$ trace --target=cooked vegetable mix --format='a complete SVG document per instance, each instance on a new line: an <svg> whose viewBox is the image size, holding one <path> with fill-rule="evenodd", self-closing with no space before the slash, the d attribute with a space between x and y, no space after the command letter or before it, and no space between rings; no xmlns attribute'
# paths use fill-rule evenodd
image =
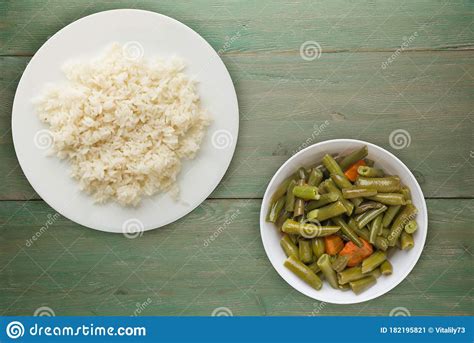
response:
<svg viewBox="0 0 474 343"><path fill-rule="evenodd" d="M350 289L357 295L376 284L378 276L389 277L393 272L393 266L387 258L392 250L407 250L413 247L418 226L415 218L418 212L411 200L411 192L396 175L387 175L382 166L367 158L369 149L364 146L346 155L325 155L320 162L315 160L317 167L306 169L302 166L298 171L283 181L271 198L266 221L273 222L282 233L280 244L287 257L284 263L286 267L317 291L323 286L322 277L335 289L346 290Z"/></svg>

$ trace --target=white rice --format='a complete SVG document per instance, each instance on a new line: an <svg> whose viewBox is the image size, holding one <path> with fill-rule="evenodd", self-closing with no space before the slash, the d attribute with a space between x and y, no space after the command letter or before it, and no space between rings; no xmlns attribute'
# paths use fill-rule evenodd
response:
<svg viewBox="0 0 474 343"><path fill-rule="evenodd" d="M78 181L81 189L92 195L97 202L115 201L123 205L137 206L143 196L163 192L169 192L176 197L179 189L176 182L181 166L181 159L194 159L210 121L201 106L195 83L183 73L184 63L177 58L144 60L144 58L129 59L120 44L113 44L104 55L94 60L69 63L63 69L68 81L67 85L55 85L47 89L42 96L35 101L39 118L48 125L54 140L53 149L59 158L68 160L72 168L72 177Z"/></svg>

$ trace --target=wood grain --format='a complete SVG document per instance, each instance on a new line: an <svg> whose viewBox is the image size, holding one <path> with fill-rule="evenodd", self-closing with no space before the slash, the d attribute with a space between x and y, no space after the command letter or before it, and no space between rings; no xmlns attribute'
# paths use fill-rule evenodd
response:
<svg viewBox="0 0 474 343"><path fill-rule="evenodd" d="M223 57L234 80L238 95L241 115L239 140L234 159L223 181L212 195L211 198L260 198L271 177L281 164L297 151L307 145L334 138L357 138L377 144L396 154L415 173L426 197L472 197L474 190L472 147L468 142L472 141L472 96L474 67L471 52L419 52L402 54L384 70L380 66L391 53L351 53L323 54L319 60L308 62L301 59L299 54L279 55L260 54ZM13 149L10 130L12 100L18 79L29 58L3 57L0 61L0 69L5 70L2 81L3 91L0 95L0 148L0 172L4 177L0 199L23 199L38 198L22 174ZM389 134L398 129L408 130L411 140L410 145L398 151L390 145Z"/></svg>
<svg viewBox="0 0 474 343"><path fill-rule="evenodd" d="M46 1L25 0L21 1L5 1L0 4L1 29L0 36L0 55L31 55L53 34L74 20L99 11L121 8L134 8L154 11L177 19L200 33L216 50L223 49L228 41L234 41L226 52L249 52L298 51L304 41L317 41L325 51L397 49L405 39L417 32L419 36L409 46L413 49L473 48L474 44L471 28L474 7L471 1L448 1L373 1L333 0L316 1L308 0L295 2L289 1L224 1L220 2L209 0L191 1L93 1L89 0L65 1L58 0Z"/></svg>
<svg viewBox="0 0 474 343"><path fill-rule="evenodd" d="M129 239L120 234L108 234L81 227L61 217L45 230L29 248L25 242L37 233L54 211L42 202L3 201L0 210L0 222L2 226L0 238L0 306L4 315L30 315L39 306L49 306L59 315L132 315L138 304L151 300L141 315L210 315L214 308L222 306L230 308L235 315L345 315L387 315L395 306L403 306L409 309L412 315L465 315L472 314L472 285L474 281L472 262L474 207L474 200L428 200L429 216L429 228L426 246L419 262L406 280L388 294L368 303L341 307L317 302L296 292L279 277L268 261L261 243L258 222L260 200L208 200L185 218L164 228L145 233L141 238ZM216 238L206 244L211 236Z"/></svg>

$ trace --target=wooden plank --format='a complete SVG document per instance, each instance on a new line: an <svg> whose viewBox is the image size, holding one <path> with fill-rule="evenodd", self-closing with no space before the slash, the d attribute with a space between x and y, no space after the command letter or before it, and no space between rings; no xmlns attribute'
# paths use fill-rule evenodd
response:
<svg viewBox="0 0 474 343"><path fill-rule="evenodd" d="M472 127L473 51L452 52L421 52L403 53L383 70L380 65L391 56L391 52L323 54L319 60L310 62L302 60L298 54L265 54L225 56L224 60L235 82L241 113L239 141L234 159L223 181L211 197L216 198L260 198L268 182L280 165L295 152L306 145L333 138L359 138L379 145L394 153L416 174L426 197L473 197L474 177L471 171L474 161L472 157ZM3 57L0 61L0 172L3 177L0 198L8 200L38 198L21 173L13 148L10 129L12 103L17 81L29 58ZM408 130L411 140L410 145L399 151L390 145L389 135L397 129Z"/></svg>
<svg viewBox="0 0 474 343"><path fill-rule="evenodd" d="M215 308L225 306L236 315L387 315L396 306L406 307L413 315L473 315L472 286L474 279L472 259L474 200L453 199L447 200L428 200L429 228L427 243L420 261L406 280L389 293L369 303L346 306L322 304L296 292L280 278L271 266L264 252L260 238L258 221L260 205L259 200L208 200L182 220L160 229L144 233L143 237L128 239L121 235L99 232L81 227L61 217L56 218L54 211L41 201L20 202L4 201L0 207L0 307L3 315L31 315L39 306L49 306L59 315L133 315L137 308L144 308L140 315L210 315ZM29 246L25 242L36 234L38 239ZM42 230L49 218L53 223ZM214 241L205 241L214 236Z"/></svg>
<svg viewBox="0 0 474 343"><path fill-rule="evenodd" d="M0 55L31 55L54 33L74 20L93 13L105 10L130 7L154 11L176 18L197 31L217 50L222 49L228 52L267 51L298 51L304 41L317 41L325 51L353 49L357 50L396 49L409 37L417 33L416 39L410 43L410 48L425 49L464 48L474 46L471 28L474 4L470 1L426 1L422 0L398 2L390 1L373 1L355 2L351 0L326 0L316 2L309 0L295 2L287 1L254 1L240 2L203 0L199 1L155 1L151 0L131 2L126 0L109 2L84 0L74 1L51 0L46 2L25 0L21 1L4 1L0 3Z"/></svg>

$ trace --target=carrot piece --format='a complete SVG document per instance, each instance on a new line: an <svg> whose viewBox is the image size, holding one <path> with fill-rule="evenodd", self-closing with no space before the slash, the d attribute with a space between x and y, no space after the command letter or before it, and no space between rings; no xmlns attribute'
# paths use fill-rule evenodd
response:
<svg viewBox="0 0 474 343"><path fill-rule="evenodd" d="M349 259L347 265L351 267L355 266L362 262L366 257L370 256L373 252L373 248L371 244L363 239L359 237L359 238L363 244L363 246L359 248L358 246L351 241L347 242L344 247L339 253L340 256L348 255Z"/></svg>
<svg viewBox="0 0 474 343"><path fill-rule="evenodd" d="M335 255L344 248L344 244L342 240L339 236L335 235L332 235L324 237L325 241L325 249L327 254L331 255Z"/></svg>
<svg viewBox="0 0 474 343"><path fill-rule="evenodd" d="M358 174L357 170L359 166L365 166L366 164L364 160L362 159L355 163L346 170L345 175L350 181L354 182L357 178Z"/></svg>

